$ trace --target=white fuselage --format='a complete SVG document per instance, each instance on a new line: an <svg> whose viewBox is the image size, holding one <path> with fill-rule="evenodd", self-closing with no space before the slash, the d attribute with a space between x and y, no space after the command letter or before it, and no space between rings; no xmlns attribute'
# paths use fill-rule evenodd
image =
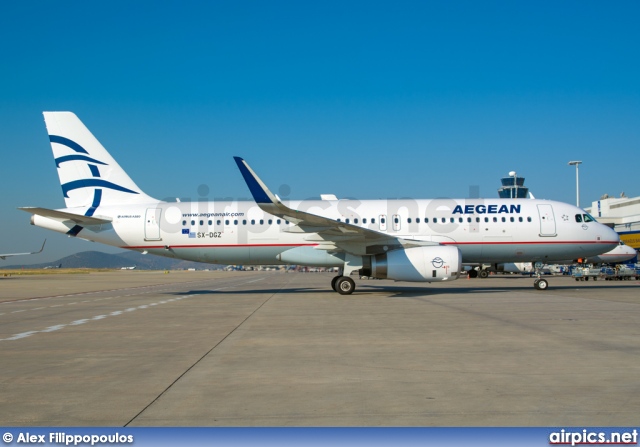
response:
<svg viewBox="0 0 640 447"><path fill-rule="evenodd" d="M594 221L586 222L575 217L586 215L584 211L572 205L546 200L476 199L406 200L312 200L287 202L289 207L394 236L458 247L464 263L544 262L593 256L609 251L618 245L619 237L613 230ZM253 201L229 202L155 202L144 205L99 206L92 216L113 219L110 224L83 227L77 237L129 249L188 260L220 264L298 264L324 266L341 266L343 261L329 250L316 250L322 237L306 228L304 233L296 225L265 213ZM35 215L31 221L37 225L67 234L71 223ZM64 209L68 213L84 214L86 209Z"/></svg>

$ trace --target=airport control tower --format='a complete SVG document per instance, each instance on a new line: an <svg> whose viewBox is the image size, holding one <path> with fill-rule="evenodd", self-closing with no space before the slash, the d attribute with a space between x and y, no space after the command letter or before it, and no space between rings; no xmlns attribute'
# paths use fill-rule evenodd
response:
<svg viewBox="0 0 640 447"><path fill-rule="evenodd" d="M527 198L529 189L524 186L525 177L518 177L516 171L510 171L508 177L501 178L502 187L498 189L499 197L502 198Z"/></svg>

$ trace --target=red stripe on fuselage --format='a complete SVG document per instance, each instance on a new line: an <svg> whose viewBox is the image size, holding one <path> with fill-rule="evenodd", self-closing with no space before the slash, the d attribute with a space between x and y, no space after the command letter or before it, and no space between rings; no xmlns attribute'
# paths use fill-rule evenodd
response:
<svg viewBox="0 0 640 447"><path fill-rule="evenodd" d="M160 248L164 249L165 247L174 248L232 248L255 247L295 247L312 246L316 246L319 244L224 244L218 245L214 244L210 245L203 245L200 244L196 245L164 245L142 246L121 246L121 248L128 249L149 249Z"/></svg>
<svg viewBox="0 0 640 447"><path fill-rule="evenodd" d="M550 245L569 244L573 245L582 244L617 244L617 241L536 241L532 242L522 241L506 241L508 242L500 241L478 241L476 242L440 242L441 245Z"/></svg>
<svg viewBox="0 0 640 447"><path fill-rule="evenodd" d="M617 244L619 241L532 241L510 241L506 242L500 241L475 241L473 242L440 242L440 245L554 245L569 244L573 245L580 244ZM199 244L197 245L169 245L170 248L232 248L255 247L293 247L316 246L319 244L224 244L220 245L212 244ZM151 245L149 246L120 246L124 249L147 249L164 248L168 246L164 245Z"/></svg>

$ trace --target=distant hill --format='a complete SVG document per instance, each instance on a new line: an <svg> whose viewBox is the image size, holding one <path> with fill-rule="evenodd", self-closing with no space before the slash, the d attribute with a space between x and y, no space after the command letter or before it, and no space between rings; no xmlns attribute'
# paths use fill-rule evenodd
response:
<svg viewBox="0 0 640 447"><path fill-rule="evenodd" d="M137 269L146 270L172 270L193 268L200 269L214 269L222 267L218 265L179 260L148 254L143 256L140 252L126 251L119 254L111 254L95 251L84 251L60 259L52 262L33 264L17 264L5 266L0 266L0 269L20 269L24 267L36 269L48 267L77 268L86 268L119 269L123 267L129 267L136 266Z"/></svg>

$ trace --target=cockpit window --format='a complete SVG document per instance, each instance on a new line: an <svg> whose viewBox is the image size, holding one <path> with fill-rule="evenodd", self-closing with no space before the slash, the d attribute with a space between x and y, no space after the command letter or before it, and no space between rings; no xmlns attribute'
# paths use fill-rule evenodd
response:
<svg viewBox="0 0 640 447"><path fill-rule="evenodd" d="M576 214L575 217L576 222L580 223L582 222L582 218L581 214Z"/></svg>
<svg viewBox="0 0 640 447"><path fill-rule="evenodd" d="M595 219L591 216L588 214L583 214L584 222L595 222Z"/></svg>

